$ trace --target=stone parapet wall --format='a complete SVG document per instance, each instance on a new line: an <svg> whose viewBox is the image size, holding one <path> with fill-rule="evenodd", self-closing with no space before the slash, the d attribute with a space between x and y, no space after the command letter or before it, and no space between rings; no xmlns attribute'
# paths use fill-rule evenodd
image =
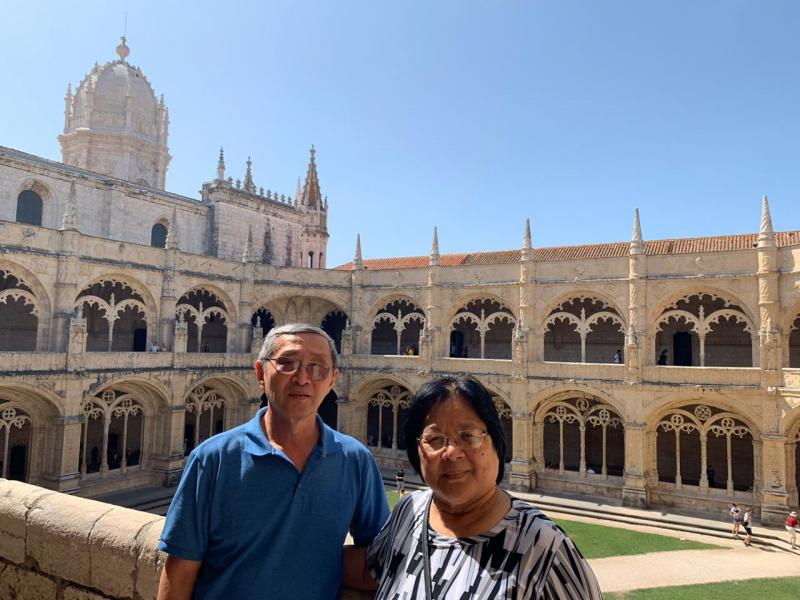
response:
<svg viewBox="0 0 800 600"><path fill-rule="evenodd" d="M155 549L164 523L164 517L60 493L24 483L0 479L0 597L4 600L93 600L116 599L151 600L156 598L159 576L167 555ZM342 598L346 600L365 600L373 595L343 589Z"/></svg>

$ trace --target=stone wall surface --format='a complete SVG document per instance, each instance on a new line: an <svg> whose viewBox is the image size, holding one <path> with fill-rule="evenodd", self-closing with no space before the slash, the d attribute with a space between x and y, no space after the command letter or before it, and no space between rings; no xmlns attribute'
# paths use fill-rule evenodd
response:
<svg viewBox="0 0 800 600"><path fill-rule="evenodd" d="M31 485L0 478L0 597L4 600L105 600L116 599L147 600L156 599L159 576L167 555L155 549L164 523L164 517L68 495ZM347 600L365 600L373 595L344 589L341 597Z"/></svg>

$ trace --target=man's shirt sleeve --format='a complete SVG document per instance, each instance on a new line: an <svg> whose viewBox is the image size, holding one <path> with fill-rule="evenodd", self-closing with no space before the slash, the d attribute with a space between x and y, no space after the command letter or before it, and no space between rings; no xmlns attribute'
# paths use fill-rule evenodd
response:
<svg viewBox="0 0 800 600"><path fill-rule="evenodd" d="M388 518L389 514L388 504L380 471L374 459L367 449L362 449L361 467L361 491L350 528L350 532L356 546L364 546L370 543L380 530Z"/></svg>
<svg viewBox="0 0 800 600"><path fill-rule="evenodd" d="M211 506L210 491L212 487L211 481L196 454L192 452L184 470L181 480L169 509L158 547L158 549L178 558L198 561L203 559L208 543L208 531Z"/></svg>

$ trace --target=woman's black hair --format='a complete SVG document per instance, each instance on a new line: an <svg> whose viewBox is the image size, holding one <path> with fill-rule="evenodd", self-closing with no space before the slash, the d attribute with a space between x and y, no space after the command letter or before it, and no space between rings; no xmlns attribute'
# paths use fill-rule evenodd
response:
<svg viewBox="0 0 800 600"><path fill-rule="evenodd" d="M422 475L418 450L418 439L425 425L426 417L435 405L452 397L459 397L469 404L476 412L483 422L497 452L499 463L497 484L503 479L506 453L506 444L500 419L494 401L484 386L472 377L461 375L439 377L423 385L414 397L406 415L404 430L408 458L412 466L418 474Z"/></svg>

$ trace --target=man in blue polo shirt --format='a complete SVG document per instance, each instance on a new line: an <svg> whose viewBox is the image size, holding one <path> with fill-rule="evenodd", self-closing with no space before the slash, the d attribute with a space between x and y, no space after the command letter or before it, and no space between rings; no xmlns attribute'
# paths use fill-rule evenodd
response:
<svg viewBox="0 0 800 600"><path fill-rule="evenodd" d="M256 363L256 375L269 400L248 423L208 439L191 453L168 514L158 547L169 555L160 579L158 600L189 599L337 599L341 583L342 545L349 530L356 545L368 545L389 516L381 475L371 453L355 439L330 429L317 415L318 407L338 379L337 359L334 341L321 328L293 323L269 331Z"/></svg>

